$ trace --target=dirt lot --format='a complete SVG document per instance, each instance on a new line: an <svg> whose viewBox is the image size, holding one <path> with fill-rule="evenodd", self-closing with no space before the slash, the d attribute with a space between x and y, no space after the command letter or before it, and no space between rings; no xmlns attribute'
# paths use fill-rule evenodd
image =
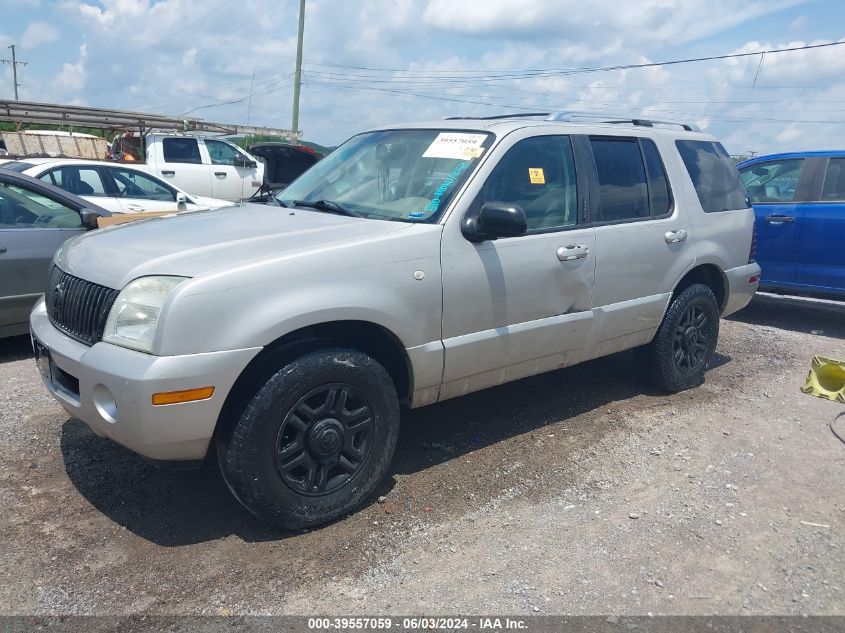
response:
<svg viewBox="0 0 845 633"><path fill-rule="evenodd" d="M248 613L488 613L845 614L845 447L827 427L843 407L798 392L814 353L845 358L845 307L762 297L723 325L716 363L703 387L670 398L653 392L634 374L630 354L622 354L404 414L403 431L391 474L380 493L388 498L332 525L305 534L282 534L253 520L232 499L213 468L189 472L159 471L123 448L99 438L60 409L41 387L25 338L0 341L0 614Z"/></svg>

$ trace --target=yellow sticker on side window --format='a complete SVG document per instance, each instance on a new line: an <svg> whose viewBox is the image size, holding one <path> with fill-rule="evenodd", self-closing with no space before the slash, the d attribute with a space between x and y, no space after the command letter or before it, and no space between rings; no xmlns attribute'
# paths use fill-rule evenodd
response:
<svg viewBox="0 0 845 633"><path fill-rule="evenodd" d="M531 184L545 184L545 177L543 168L529 168L529 178Z"/></svg>

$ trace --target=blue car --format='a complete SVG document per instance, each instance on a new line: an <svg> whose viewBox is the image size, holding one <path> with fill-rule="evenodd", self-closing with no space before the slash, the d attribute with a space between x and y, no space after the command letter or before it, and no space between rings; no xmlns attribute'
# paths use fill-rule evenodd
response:
<svg viewBox="0 0 845 633"><path fill-rule="evenodd" d="M845 296L845 151L815 151L776 154L756 157L740 163L738 167L756 214L757 260L762 269L761 290L783 293L802 294L844 300Z"/></svg>

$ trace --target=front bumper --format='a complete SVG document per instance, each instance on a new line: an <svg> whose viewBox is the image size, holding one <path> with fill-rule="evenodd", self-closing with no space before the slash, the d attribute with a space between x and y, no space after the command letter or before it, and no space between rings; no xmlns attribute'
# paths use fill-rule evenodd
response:
<svg viewBox="0 0 845 633"><path fill-rule="evenodd" d="M67 412L89 425L97 434L108 437L143 456L156 460L198 460L205 456L223 404L236 379L262 348L253 348L177 356L154 356L102 342L89 347L67 336L50 323L43 299L35 305L30 317L30 332L35 341L48 350L52 368L51 374L42 374L46 386ZM214 394L206 400L157 406L152 406L152 394L191 389L214 386Z"/></svg>
<svg viewBox="0 0 845 633"><path fill-rule="evenodd" d="M759 283L761 269L757 263L749 264L726 270L725 273L727 280L727 298L725 307L721 316L727 316L743 308L750 302L757 290ZM755 276L757 281L751 282L751 281Z"/></svg>

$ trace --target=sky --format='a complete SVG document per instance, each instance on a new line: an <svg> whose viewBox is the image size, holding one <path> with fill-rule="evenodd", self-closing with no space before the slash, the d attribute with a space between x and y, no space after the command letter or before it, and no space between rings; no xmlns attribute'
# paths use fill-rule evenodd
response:
<svg viewBox="0 0 845 633"><path fill-rule="evenodd" d="M512 112L581 110L607 114L626 114L690 122L720 137L730 153L740 154L809 149L845 149L845 46L627 70L583 72L595 68L780 49L845 40L845 1L831 0L307 0L300 124L304 139L332 146L365 129L405 121L433 120L456 115L484 116ZM9 58L8 44L15 43L18 59L21 100L74 104L197 117L219 122L290 128L299 1L287 0L0 0L0 58ZM13 98L11 66L0 65L0 100Z"/></svg>

